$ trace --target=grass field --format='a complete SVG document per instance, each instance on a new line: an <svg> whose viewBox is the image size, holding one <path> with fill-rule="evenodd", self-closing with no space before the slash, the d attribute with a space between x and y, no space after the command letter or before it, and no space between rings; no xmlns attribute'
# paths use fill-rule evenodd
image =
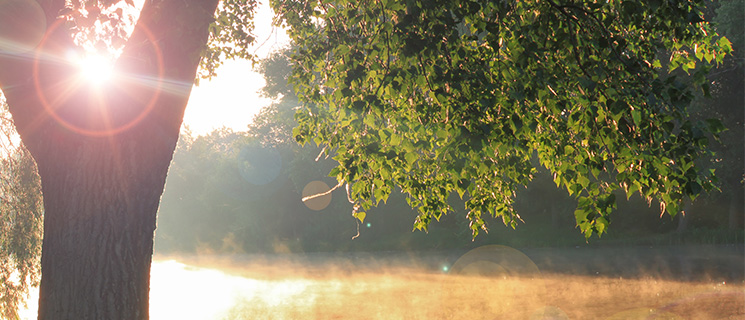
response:
<svg viewBox="0 0 745 320"><path fill-rule="evenodd" d="M223 319L743 319L745 315L745 296L742 285L702 283L686 283L648 279L633 280L578 276L549 275L531 279L502 279L424 274L362 274L342 279L303 279L294 290L284 292L273 292L274 296L257 295L241 299L223 315ZM278 285L288 285L279 280Z"/></svg>
<svg viewBox="0 0 745 320"><path fill-rule="evenodd" d="M344 261L275 260L187 259L188 264L172 261L159 261L154 265L151 305L151 319L450 319L745 319L745 285L742 280L727 281L714 277L691 280L680 280L673 277L644 276L640 274L633 277L583 274L558 273L542 270L529 258L517 250L491 247L480 251L472 251L440 269L370 260Z"/></svg>

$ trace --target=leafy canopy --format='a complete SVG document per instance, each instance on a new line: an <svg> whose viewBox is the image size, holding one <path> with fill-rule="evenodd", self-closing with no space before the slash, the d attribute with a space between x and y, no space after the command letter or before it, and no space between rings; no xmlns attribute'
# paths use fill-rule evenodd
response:
<svg viewBox="0 0 745 320"><path fill-rule="evenodd" d="M295 115L299 125L293 133L298 142L321 144L340 164L329 174L348 184L351 198L356 202L354 216L363 221L366 210L387 199L393 190L399 188L419 213L413 227L426 231L428 224L453 210L447 199L455 194L464 199L473 236L487 229L485 216L501 217L505 224L515 227L520 218L512 208L516 188L529 184L538 165L552 171L555 183L577 199L576 222L586 237L606 232L619 190L659 202L663 211L675 216L683 199L694 199L700 192L714 188L713 172L696 161L709 153L708 138L724 129L718 120L693 123L686 109L698 91L708 95L706 73L732 49L728 39L718 37L703 17L703 1L510 1L426 0L324 1L272 0L272 5L296 46L293 80L300 98L307 104Z"/></svg>

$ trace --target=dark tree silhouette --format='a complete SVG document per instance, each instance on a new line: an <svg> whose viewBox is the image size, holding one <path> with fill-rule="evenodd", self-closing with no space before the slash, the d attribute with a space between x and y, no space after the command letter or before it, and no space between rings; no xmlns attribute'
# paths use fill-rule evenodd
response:
<svg viewBox="0 0 745 320"><path fill-rule="evenodd" d="M24 1L3 1L0 41L0 84L21 138L36 161L44 195L44 235L42 249L39 319L148 319L149 279L157 208L172 154L178 138L184 110L209 34L218 0L185 1L173 0L147 0L131 35L127 40L116 63L120 75L107 86L90 85L77 79L78 69L64 58L78 48L68 27L78 13L78 27L87 17L79 17L80 2L67 9L65 0ZM101 9L119 1L100 1L87 7L88 18L101 20Z"/></svg>

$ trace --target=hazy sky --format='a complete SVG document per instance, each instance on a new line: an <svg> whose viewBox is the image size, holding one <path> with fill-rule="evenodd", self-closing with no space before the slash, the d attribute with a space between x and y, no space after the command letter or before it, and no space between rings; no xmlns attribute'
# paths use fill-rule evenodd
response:
<svg viewBox="0 0 745 320"><path fill-rule="evenodd" d="M254 72L250 62L246 61L231 61L227 62L217 70L218 76L210 81L201 80L200 86L194 86L184 117L184 126L188 126L194 135L205 135L213 130L224 126L237 131L244 131L255 115L261 108L268 105L271 101L262 97L257 93L265 84L261 74ZM255 18L255 33L257 37L257 47L263 43L261 47L256 49L258 57L263 57L272 51L281 48L290 41L284 31L271 25L273 14L267 3L261 3Z"/></svg>

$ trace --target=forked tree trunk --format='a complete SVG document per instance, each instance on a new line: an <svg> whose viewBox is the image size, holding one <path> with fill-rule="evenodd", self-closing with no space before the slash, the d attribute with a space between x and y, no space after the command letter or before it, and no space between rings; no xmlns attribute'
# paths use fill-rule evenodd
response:
<svg viewBox="0 0 745 320"><path fill-rule="evenodd" d="M41 0L48 27L46 37L33 52L0 56L0 85L6 98L17 129L23 141L36 160L42 182L45 210L42 255L42 274L39 303L39 319L86 319L127 320L148 318L149 280L157 208L200 56L218 0L147 0L137 25L117 64L126 74L126 79L108 91L90 92L98 89L74 87L70 76L77 71L60 62L73 46L70 38L56 20L66 0Z"/></svg>

